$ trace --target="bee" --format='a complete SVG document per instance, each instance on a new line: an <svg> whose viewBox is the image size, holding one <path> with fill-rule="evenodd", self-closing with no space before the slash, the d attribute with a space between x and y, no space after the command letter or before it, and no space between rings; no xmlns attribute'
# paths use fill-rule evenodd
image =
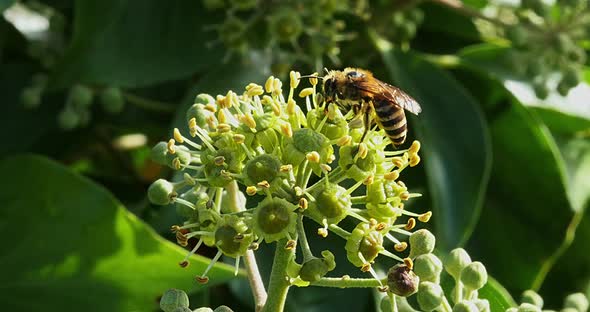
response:
<svg viewBox="0 0 590 312"><path fill-rule="evenodd" d="M383 129L395 147L402 145L406 139L407 131L407 122L404 110L417 115L421 112L421 108L417 101L396 87L376 79L370 71L356 68L346 68L342 71L330 70L323 78L323 93L326 103L334 102L345 114L352 110L358 118L362 117L365 130L360 142L362 142L371 126L373 118L382 130Z"/></svg>

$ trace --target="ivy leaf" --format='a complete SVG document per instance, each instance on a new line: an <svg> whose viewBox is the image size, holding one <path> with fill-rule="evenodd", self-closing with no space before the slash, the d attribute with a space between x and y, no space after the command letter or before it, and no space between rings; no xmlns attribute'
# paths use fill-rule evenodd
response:
<svg viewBox="0 0 590 312"><path fill-rule="evenodd" d="M5 309L13 311L74 311L80 309L87 311L148 311L156 309L160 295L169 288L179 288L187 291L205 289L194 281L193 276L202 273L210 261L206 257L192 256L188 270L180 268L177 263L184 258L185 251L173 244L161 238L142 222L123 208L119 202L103 188L84 178L73 173L63 166L43 157L26 155L7 158L0 162L0 172L12 182L4 184L0 192L0 199L4 206L0 213L0 234L4 248L0 261L3 269L0 286L3 290L3 304ZM209 275L213 284L222 282L234 277L232 268L225 265L216 265Z"/></svg>
<svg viewBox="0 0 590 312"><path fill-rule="evenodd" d="M437 245L441 250L450 249L465 242L469 237L478 218L488 180L491 161L490 145L486 122L475 100L452 77L442 70L412 54L404 54L387 49L387 45L381 45L381 53L390 77L398 86L411 95L421 104L423 111L417 118L412 118L411 126L415 127L417 134L423 145L423 158L429 185L428 194L431 198L436 228Z"/></svg>
<svg viewBox="0 0 590 312"><path fill-rule="evenodd" d="M111 0L77 0L74 7L73 40L55 69L51 81L55 87L67 86L77 82L92 84L114 85L122 87L138 87L175 79L185 78L198 71L216 66L223 57L224 49L210 45L215 40L216 32L206 27L215 24L220 20L218 14L205 11L199 1L183 0L170 2L133 0L129 1Z"/></svg>

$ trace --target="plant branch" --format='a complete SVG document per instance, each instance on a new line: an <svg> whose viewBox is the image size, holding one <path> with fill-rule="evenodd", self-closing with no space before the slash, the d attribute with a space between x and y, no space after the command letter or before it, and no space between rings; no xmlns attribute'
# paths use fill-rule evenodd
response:
<svg viewBox="0 0 590 312"><path fill-rule="evenodd" d="M387 284L387 278L379 280L372 278L350 278L342 277L338 278L330 277L325 277L315 282L310 283L311 286L325 287L346 288L375 288L380 287Z"/></svg>
<svg viewBox="0 0 590 312"><path fill-rule="evenodd" d="M475 9L465 5L462 1L458 0L430 0L431 2L436 3L451 9L462 15L469 17L478 18L500 26L505 27L511 26L511 25L500 20L496 18L488 16Z"/></svg>
<svg viewBox="0 0 590 312"><path fill-rule="evenodd" d="M276 249L271 274L269 286L269 292L267 300L261 312L279 312L284 310L284 308L290 284L286 271L289 263L290 259L294 254L295 249L285 249L288 239L285 238L280 240L276 244Z"/></svg>
<svg viewBox="0 0 590 312"><path fill-rule="evenodd" d="M255 301L256 311L261 311L267 301L267 294L259 271L254 253L252 250L248 250L243 257L248 279L253 295ZM239 193L240 192L236 181L231 181L226 188L230 199L230 203L229 207L232 212L241 212L246 210L240 202Z"/></svg>

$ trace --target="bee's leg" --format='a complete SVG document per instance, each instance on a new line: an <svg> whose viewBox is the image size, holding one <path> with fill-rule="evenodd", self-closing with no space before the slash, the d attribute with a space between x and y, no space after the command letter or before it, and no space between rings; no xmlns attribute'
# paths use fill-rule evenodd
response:
<svg viewBox="0 0 590 312"><path fill-rule="evenodd" d="M364 142L364 140L367 134L371 127L371 121L372 123L371 116L370 105L367 101L363 101L362 107L360 111L361 114L363 114L363 117L364 131L360 141L360 143Z"/></svg>

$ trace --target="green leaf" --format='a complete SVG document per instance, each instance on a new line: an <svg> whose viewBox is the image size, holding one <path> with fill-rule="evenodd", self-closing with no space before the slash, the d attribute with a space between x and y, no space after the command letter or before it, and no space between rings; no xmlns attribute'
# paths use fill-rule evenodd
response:
<svg viewBox="0 0 590 312"><path fill-rule="evenodd" d="M77 0L74 12L74 32L72 42L55 69L52 81L56 87L68 86L76 82L133 87L144 86L164 81L183 78L206 68L214 68L223 58L225 51L221 46L210 46L216 36L216 32L206 27L218 22L220 16L207 11L200 5L200 1L182 0L169 2L152 0L148 1L140 0L123 1L119 0Z"/></svg>
<svg viewBox="0 0 590 312"><path fill-rule="evenodd" d="M488 282L482 288L478 290L478 298L488 300L490 304L490 311L506 311L508 308L518 306L508 291L495 279L491 277L488 277ZM452 291L455 285L454 279L447 273L443 272L441 275L441 285L449 301L454 305Z"/></svg>
<svg viewBox="0 0 590 312"><path fill-rule="evenodd" d="M194 256L188 269L181 269L177 264L185 256L185 251L158 236L146 225L124 209L118 201L104 189L88 180L73 173L61 165L42 157L26 155L7 158L0 163L0 170L5 180L0 195L3 208L0 212L0 235L3 239L4 249L0 257L2 281L0 282L3 293L3 309L13 311L73 311L81 309L88 311L149 311L157 308L158 296L169 288L174 288L199 290L206 286L197 285L192 276L201 274L209 262L206 258ZM225 265L219 265L210 272L211 284L219 283L234 277L232 268Z"/></svg>
<svg viewBox="0 0 590 312"><path fill-rule="evenodd" d="M551 108L535 107L532 108L541 119L546 126L550 129L552 133L571 135L585 131L590 131L590 119L566 113Z"/></svg>
<svg viewBox="0 0 590 312"><path fill-rule="evenodd" d="M423 146L422 157L429 183L428 194L431 198L436 228L437 246L443 250L452 248L465 242L469 237L478 218L489 175L491 156L487 125L480 111L477 103L452 77L442 70L412 54L403 54L382 49L383 60L392 80L421 104L423 111L416 119L412 117L411 121Z"/></svg>
<svg viewBox="0 0 590 312"><path fill-rule="evenodd" d="M522 74L518 74L509 64L514 62L510 53L510 49L490 44L480 44L463 49L459 54L462 64L470 68L481 71L498 79L504 84L505 88L511 92L523 105L554 109L565 113L582 117L590 120L590 105L587 105L587 99L590 98L590 84L584 81L572 89L566 97L559 95L556 90L550 90L549 96L545 99L540 99L536 96L531 83L531 79ZM585 72L590 71L587 68Z"/></svg>
<svg viewBox="0 0 590 312"><path fill-rule="evenodd" d="M14 0L0 0L0 13L1 13L8 8L16 1Z"/></svg>

